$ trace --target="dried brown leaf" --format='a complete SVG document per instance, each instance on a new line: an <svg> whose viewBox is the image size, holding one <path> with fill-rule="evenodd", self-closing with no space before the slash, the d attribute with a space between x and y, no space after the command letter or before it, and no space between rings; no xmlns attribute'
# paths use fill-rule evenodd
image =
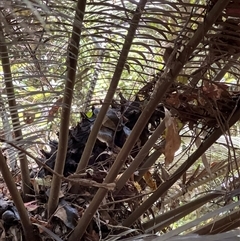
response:
<svg viewBox="0 0 240 241"><path fill-rule="evenodd" d="M166 130L166 142L164 154L165 154L165 165L169 165L173 161L175 153L179 148L181 143L181 138L178 132L178 127L176 119L172 118L171 119L171 125L169 121L168 120L168 125L169 125Z"/></svg>
<svg viewBox="0 0 240 241"><path fill-rule="evenodd" d="M144 175L143 177L146 183L152 190L156 190L157 188L156 181L154 179L152 175L148 170Z"/></svg>

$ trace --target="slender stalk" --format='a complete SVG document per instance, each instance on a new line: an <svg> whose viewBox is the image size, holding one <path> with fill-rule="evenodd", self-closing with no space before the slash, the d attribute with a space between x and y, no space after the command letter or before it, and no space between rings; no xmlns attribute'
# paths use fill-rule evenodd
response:
<svg viewBox="0 0 240 241"><path fill-rule="evenodd" d="M149 152L149 151L153 146L159 137L163 132L165 129L165 119L164 119L157 128L148 140L144 145L140 151L134 159L130 165L121 176L116 184L116 188L118 192L119 191L123 188L127 181L139 166L142 162Z"/></svg>
<svg viewBox="0 0 240 241"><path fill-rule="evenodd" d="M4 155L3 157L2 152L0 152L0 170L10 193L14 203L18 211L21 221L24 233L27 241L30 241L35 240L33 229L32 225L28 216L28 214L21 197L19 191L18 191L13 178L5 160Z"/></svg>
<svg viewBox="0 0 240 241"><path fill-rule="evenodd" d="M12 79L11 67L8 53L8 49L6 43L3 31L2 25L0 22L0 54L1 60L4 76L5 83L8 102L10 112L15 139L16 140L20 142L23 138L18 113L18 107L16 103L16 101ZM22 181L22 185L23 197L25 200L29 199L26 195L31 193L30 185L31 187L30 176L28 166L28 162L25 154L19 152L18 154L20 162L21 173Z"/></svg>
<svg viewBox="0 0 240 241"><path fill-rule="evenodd" d="M76 74L77 62L79 50L79 45L82 28L82 24L86 5L86 0L78 0L77 5L73 27L72 34L70 42L68 49L68 53L69 63L67 74L67 78L64 93L63 104L61 118L58 149L57 155L55 163L54 171L61 175L63 174L64 167L65 163L65 159L67 151L68 141L69 125L71 106L75 81ZM51 187L50 192L48 204L48 212L49 218L53 214L57 207L59 199L59 193L61 185L61 178L54 174Z"/></svg>
<svg viewBox="0 0 240 241"><path fill-rule="evenodd" d="M200 158L203 153L220 137L223 133L221 128L218 128L209 136L193 154L176 170L168 180L161 184L155 192L140 206L123 222L124 227L125 226L129 226L133 224L148 208L152 206L154 202L155 202L181 177L183 173L187 171L188 168L192 166L197 159ZM240 117L240 109L238 109L234 114L229 122L230 127L238 121Z"/></svg>

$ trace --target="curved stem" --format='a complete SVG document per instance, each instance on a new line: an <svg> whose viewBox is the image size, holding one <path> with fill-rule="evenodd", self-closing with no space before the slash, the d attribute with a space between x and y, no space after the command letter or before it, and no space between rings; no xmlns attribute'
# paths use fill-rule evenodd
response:
<svg viewBox="0 0 240 241"><path fill-rule="evenodd" d="M0 169L5 182L8 188L14 203L19 213L21 223L22 223L23 230L27 241L30 241L35 240L33 229L32 225L28 216L28 214L21 197L19 191L18 191L13 178L9 169L7 165L4 157L2 154L2 152L0 152Z"/></svg>
<svg viewBox="0 0 240 241"><path fill-rule="evenodd" d="M1 23L0 24L0 54L4 76L5 83L7 96L9 107L12 123L14 133L15 137L15 140L20 141L23 139L22 134L19 117L18 114L16 100L14 90L14 86L12 81L12 77L11 66L8 53L8 50L5 39ZM28 166L28 162L25 154L23 153L18 153L19 157L21 170L22 182L22 186L23 196L26 201L27 199L27 194L30 194L31 191L30 186L31 188L30 176Z"/></svg>

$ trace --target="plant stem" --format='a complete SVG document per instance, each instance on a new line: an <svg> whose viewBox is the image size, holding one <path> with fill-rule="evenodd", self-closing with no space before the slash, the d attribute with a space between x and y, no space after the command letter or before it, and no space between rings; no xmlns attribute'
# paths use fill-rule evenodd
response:
<svg viewBox="0 0 240 241"><path fill-rule="evenodd" d="M73 26L72 34L68 49L68 60L69 66L68 67L66 83L64 91L63 104L62 108L60 128L59 135L59 141L57 155L55 163L54 171L61 175L63 174L68 144L69 124L73 92L75 81L77 64L79 49L79 45L82 28L82 24L86 5L86 0L78 0L75 15ZM55 174L53 177L52 184L50 190L48 205L48 215L49 217L53 214L57 207L59 199L59 193L61 186L61 178Z"/></svg>
<svg viewBox="0 0 240 241"><path fill-rule="evenodd" d="M17 109L18 109L18 107L16 103L16 101L12 79L11 67L9 58L8 51L4 35L1 23L0 24L0 53L2 65L3 70L7 96L12 123L14 133L15 137L15 140L21 142L19 141L23 140L20 122ZM28 200L27 194L30 194L31 190L30 188L31 186L29 170L28 166L28 162L25 154L19 152L18 154L20 162L21 173L22 181L22 186L23 196L24 200Z"/></svg>
<svg viewBox="0 0 240 241"><path fill-rule="evenodd" d="M18 191L13 178L5 160L4 156L3 155L1 151L0 154L0 168L2 175L10 193L14 203L18 211L21 221L24 233L27 241L30 241L35 240L33 229L33 227L28 216L28 214L21 197L19 191Z"/></svg>

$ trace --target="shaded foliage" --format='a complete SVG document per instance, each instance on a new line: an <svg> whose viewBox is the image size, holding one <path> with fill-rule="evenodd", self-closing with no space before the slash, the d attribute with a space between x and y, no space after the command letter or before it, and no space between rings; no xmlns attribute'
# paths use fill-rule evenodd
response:
<svg viewBox="0 0 240 241"><path fill-rule="evenodd" d="M146 232L160 233L164 240L185 231L207 234L236 228L239 223L238 200L239 192L239 138L239 38L239 0L181 1L114 1L110 0L90 1L64 1L52 0L39 2L35 1L11 1L5 0L0 3L0 33L1 77L0 85L1 99L1 141L6 144L2 149L8 160L17 160L12 147L18 148L22 174L15 179L11 176L2 153L0 153L0 166L4 180L10 192L2 190L3 196L8 199L12 197L21 220L26 239L33 240L32 223L34 223L34 233L42 232L39 238L66 238L70 241L78 239L89 240L113 240ZM11 208L5 208L1 219L5 220L6 216L18 224L20 219ZM33 198L33 203L23 203L15 184L21 182L23 196ZM28 160L38 175L29 179ZM34 167L34 160L41 166L40 170ZM14 227L20 238L22 230ZM6 230L6 236L11 235L11 228ZM187 222L196 218L199 223ZM44 166L46 162L54 171ZM46 203L48 208L48 218L46 214ZM201 202L196 198L201 194ZM220 212L222 217L215 218Z"/></svg>

